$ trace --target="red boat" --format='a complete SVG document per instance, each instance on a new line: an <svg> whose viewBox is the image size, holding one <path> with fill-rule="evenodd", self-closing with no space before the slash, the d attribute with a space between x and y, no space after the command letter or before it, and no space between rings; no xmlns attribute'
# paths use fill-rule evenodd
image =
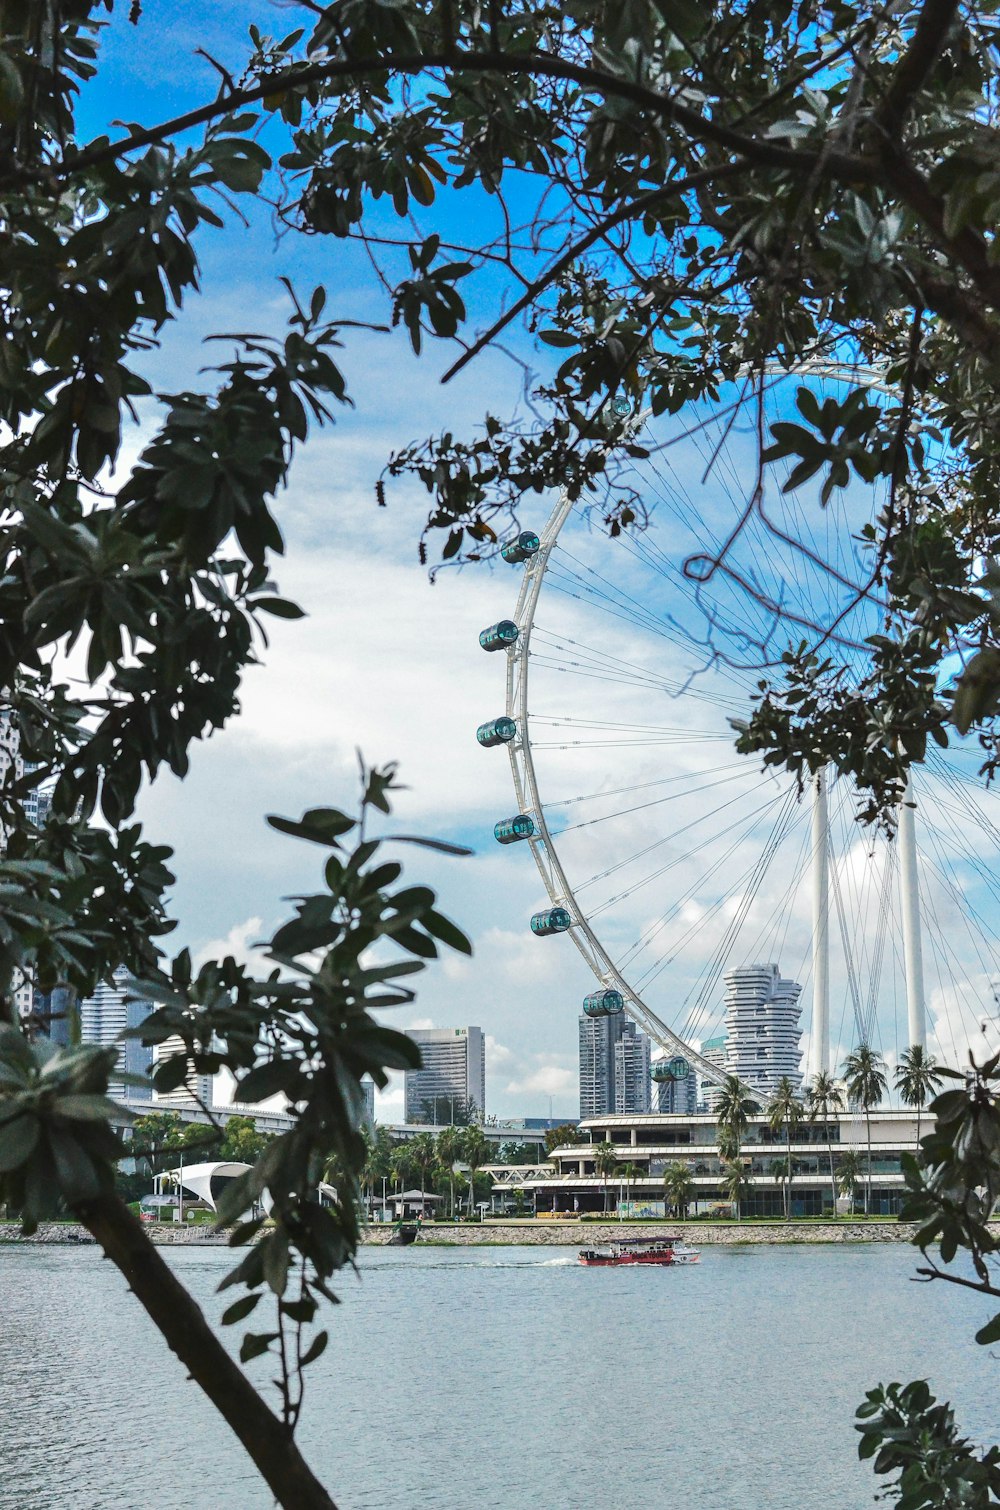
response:
<svg viewBox="0 0 1000 1510"><path fill-rule="evenodd" d="M698 1262L700 1257L699 1251L689 1247L678 1237L658 1237L647 1239L623 1239L592 1249L582 1249L579 1254L579 1262L586 1266L655 1265L659 1266L688 1265Z"/></svg>

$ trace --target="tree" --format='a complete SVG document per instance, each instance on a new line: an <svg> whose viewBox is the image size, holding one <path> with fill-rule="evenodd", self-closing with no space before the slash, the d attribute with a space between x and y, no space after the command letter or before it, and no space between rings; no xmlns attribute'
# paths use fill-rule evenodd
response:
<svg viewBox="0 0 1000 1510"><path fill-rule="evenodd" d="M450 1196L449 1213L453 1221L455 1217L455 1184L454 1175L456 1162L462 1157L463 1135L459 1129L452 1127L445 1128L437 1135L436 1144L437 1158L448 1173Z"/></svg>
<svg viewBox="0 0 1000 1510"><path fill-rule="evenodd" d="M376 1125L371 1129L366 1123L362 1130L365 1149L365 1157L361 1175L362 1193L367 1195L367 1203L370 1212L374 1199L377 1185L389 1178L392 1159L392 1141L387 1127Z"/></svg>
<svg viewBox="0 0 1000 1510"><path fill-rule="evenodd" d="M786 1220L790 1219L790 1210L792 1167L792 1134L798 1127L804 1112L802 1103L797 1096L788 1076L782 1075L775 1093L767 1107L766 1112L772 1132L784 1130L786 1146L786 1170L784 1182L784 1212Z"/></svg>
<svg viewBox="0 0 1000 1510"><path fill-rule="evenodd" d="M421 1120L434 1125L440 1125L443 1121L452 1126L465 1127L482 1120L479 1109L473 1099L447 1094L441 1094L425 1098L422 1103Z"/></svg>
<svg viewBox="0 0 1000 1510"><path fill-rule="evenodd" d="M217 1158L237 1162L255 1163L263 1153L270 1141L269 1135L258 1131L255 1121L252 1117L242 1116L232 1116L226 1121L223 1139L218 1148Z"/></svg>
<svg viewBox="0 0 1000 1510"><path fill-rule="evenodd" d="M643 1175L643 1170L633 1162L626 1162L621 1165L617 1172L624 1184L626 1200L631 1200L631 1193L634 1182Z"/></svg>
<svg viewBox="0 0 1000 1510"><path fill-rule="evenodd" d="M869 1215L872 1177L871 1158L871 1133L870 1114L872 1109L880 1105L887 1091L887 1082L884 1063L880 1054L865 1042L861 1042L844 1061L844 1074L849 1100L855 1105L861 1107L865 1118L867 1159L865 1189L865 1215Z"/></svg>
<svg viewBox="0 0 1000 1510"><path fill-rule="evenodd" d="M741 1218L741 1202L753 1188L747 1164L739 1156L722 1160L722 1186L733 1207L733 1214L738 1222Z"/></svg>
<svg viewBox="0 0 1000 1510"><path fill-rule="evenodd" d="M959 1083L935 1098L931 1107L935 1128L922 1144L917 1158L904 1154L904 1171L909 1192L900 1217L918 1224L912 1240L925 1261L916 1273L924 1280L955 1284L996 1300L1000 1294L992 1264L999 1240L988 1224L1000 1196L1000 1055L993 1055L980 1065L972 1061L967 1072L941 1069L942 1078ZM1000 1500L1000 1447L994 1445L982 1450L959 1435L951 1407L934 1399L925 1381L876 1386L858 1409L859 1456L872 1460L876 1474L899 1474L887 1493L917 1510L967 1505L986 1509ZM1000 1340L999 1313L976 1331L975 1342L989 1346ZM959 1251L969 1256L960 1273L948 1267Z"/></svg>
<svg viewBox="0 0 1000 1510"><path fill-rule="evenodd" d="M13 975L86 993L124 963L160 1003L149 1033L180 1036L201 1070L290 1093L297 1126L267 1149L239 1198L270 1187L278 1224L244 1259L251 1302L266 1280L280 1307L300 1239L322 1285L356 1239L347 1201L321 1243L305 1172L335 1155L355 1180L364 1158L351 1081L413 1063L403 1039L374 1028L363 1003L404 987L361 974L361 952L389 937L416 969L438 941L454 947L423 887L394 893L351 817L316 808L292 831L331 850L331 879L271 941L276 973L263 980L226 958L194 972L185 954L164 958L170 855L133 821L140 786L164 766L183 776L193 743L228 722L269 614L295 616L268 575L282 544L277 503L297 446L348 397L322 289L290 300L287 332L229 340L226 359L192 391L155 393L146 372L162 330L197 288L196 239L271 172L263 141L288 133L270 195L282 224L337 238L360 237L383 265L391 320L418 351L430 337L465 342L453 367L465 367L523 314L543 364L522 429L493 415L470 442L448 433L392 457L389 476L414 473L432 495L428 532L448 561L488 554L523 493L562 483L614 534L643 524L640 500L615 487L607 442L638 448L625 419L607 421L613 397L647 401L655 415L734 391L758 420L760 460L743 519L767 522L766 485L789 463L791 492L815 477L826 499L852 477L886 480L889 504L865 534L869 571L837 585L864 609L876 598L881 631L862 640L858 675L838 663L846 616L800 625L783 656L769 633L748 650L770 680L739 742L804 779L830 759L858 782L868 818L897 803L908 765L953 728L976 730L995 770L1000 650L993 562L998 488L994 141L997 65L990 10L934 0L888 8L854 0L826 11L801 3L616 6L359 0L300 8L304 26L278 42L254 32L245 70L186 116L79 142L72 108L95 63L97 5L39 0L6 16L0 94L0 191L5 231L0 679L30 772L8 763L0 788L4 914L0 984L11 1037L3 1042L3 1185L33 1222L64 1200L93 1229L169 1338L193 1323L181 1354L285 1504L329 1505L293 1445L297 1383L282 1376L283 1419L273 1424L186 1299L113 1202L105 1176L118 1152L100 1104L111 1062L80 1047L56 1062L41 1043L18 1047ZM860 377L822 407L804 383L797 418L765 431L762 396L769 362L787 371L831 352L884 369L888 395L873 404ZM52 818L36 831L20 800L39 779L54 785ZM504 310L477 338L465 329L476 285ZM135 464L125 464L121 432L140 403L145 427ZM732 551L707 544L698 579L734 573ZM61 684L52 650L75 644L83 679ZM247 1334L246 1356L280 1346L290 1314L278 1310L277 1333ZM367 774L365 813L385 812L386 773ZM181 1056L157 1070L161 1090L182 1081ZM722 626L708 618L709 656L726 649ZM461 222L477 227L470 247L449 240ZM760 603L779 628L781 602Z"/></svg>
<svg viewBox="0 0 1000 1510"><path fill-rule="evenodd" d="M923 1045L917 1044L905 1049L894 1072L894 1084L905 1104L915 1108L917 1113L917 1142L919 1146L922 1111L932 1093L943 1083L944 1077L935 1061L928 1055Z"/></svg>
<svg viewBox="0 0 1000 1510"><path fill-rule="evenodd" d="M574 1146L584 1141L582 1133L576 1124L564 1124L554 1128L546 1129L544 1140L546 1153L551 1154L555 1149L566 1146Z"/></svg>
<svg viewBox="0 0 1000 1510"><path fill-rule="evenodd" d="M687 1209L692 1198L694 1187L694 1182L688 1165L681 1161L672 1161L665 1166L663 1176L665 1201L679 1219L684 1220L687 1215Z"/></svg>
<svg viewBox="0 0 1000 1510"><path fill-rule="evenodd" d="M725 1078L716 1100L715 1111L719 1132L718 1146L722 1157L730 1161L738 1159L749 1116L759 1111L759 1103L754 1097L750 1089L737 1075L729 1074Z"/></svg>
<svg viewBox="0 0 1000 1510"><path fill-rule="evenodd" d="M827 1071L818 1071L806 1091L806 1102L810 1122L822 1119L825 1125L831 1189L832 1214L835 1220L837 1213L837 1193L830 1122L831 1117L843 1109L843 1097L833 1076Z"/></svg>
<svg viewBox="0 0 1000 1510"><path fill-rule="evenodd" d="M840 1193L850 1201L853 1214L857 1192L864 1168L859 1150L848 1148L841 1153L837 1169L837 1187Z"/></svg>
<svg viewBox="0 0 1000 1510"><path fill-rule="evenodd" d="M478 1171L490 1156L490 1145L481 1128L474 1124L465 1128L461 1135L460 1156L468 1166L469 1174L469 1218L473 1218L475 1207L475 1178Z"/></svg>
<svg viewBox="0 0 1000 1510"><path fill-rule="evenodd" d="M422 1133L413 1138L410 1142L408 1148L409 1157L413 1164L419 1172L421 1192L427 1191L428 1186L428 1172L436 1164L438 1155L435 1137L429 1133Z"/></svg>
<svg viewBox="0 0 1000 1510"><path fill-rule="evenodd" d="M618 1153L613 1143L606 1139L595 1146L594 1155L595 1171L603 1179L604 1197L604 1212L608 1212L608 1179L618 1168Z"/></svg>

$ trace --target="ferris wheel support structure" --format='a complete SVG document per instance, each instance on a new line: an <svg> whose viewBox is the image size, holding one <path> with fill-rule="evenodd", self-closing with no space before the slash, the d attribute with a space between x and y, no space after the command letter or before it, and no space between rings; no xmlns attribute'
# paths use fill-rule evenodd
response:
<svg viewBox="0 0 1000 1510"><path fill-rule="evenodd" d="M516 642L507 653L506 715L515 721L518 733L507 746L519 811L532 817L535 832L528 841L543 883L553 906L566 908L573 920L568 933L596 978L604 987L619 991L626 1001L629 1015L666 1052L682 1056L710 1082L722 1085L727 1077L726 1071L702 1056L661 1021L626 980L597 937L574 896L551 837L538 788L530 738L528 705L531 640L535 612L549 558L574 503L563 491L539 536L539 551L526 563L513 619L519 630Z"/></svg>
<svg viewBox="0 0 1000 1510"><path fill-rule="evenodd" d="M813 1074L828 1074L830 1056L829 1019L830 944L829 939L829 821L825 769L821 769L814 778L812 804L812 901L813 923L813 1005L812 1010Z"/></svg>
<svg viewBox="0 0 1000 1510"><path fill-rule="evenodd" d="M908 1047L925 1045L926 1028L920 915L920 903L915 830L915 802L913 794L912 778L908 777L903 799L899 807L900 881L908 1035Z"/></svg>

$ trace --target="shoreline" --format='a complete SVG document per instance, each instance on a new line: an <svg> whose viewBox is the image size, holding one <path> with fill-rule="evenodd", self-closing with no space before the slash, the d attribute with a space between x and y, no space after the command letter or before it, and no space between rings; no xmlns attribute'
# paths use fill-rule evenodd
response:
<svg viewBox="0 0 1000 1510"><path fill-rule="evenodd" d="M416 1244L429 1247L591 1246L628 1238L654 1238L664 1233L679 1234L692 1246L735 1245L807 1245L811 1244L912 1242L917 1224L886 1220L843 1219L837 1222L785 1221L705 1222L604 1222L524 1220L469 1224L433 1223L421 1228ZM16 1223L0 1223L0 1246L97 1246L84 1227L69 1223L42 1223L35 1235L24 1237ZM202 1227L181 1228L168 1223L150 1223L146 1229L155 1246L227 1247L228 1236ZM388 1246L393 1228L367 1227L362 1237L362 1246ZM990 1228L1000 1236L1000 1222L993 1222Z"/></svg>

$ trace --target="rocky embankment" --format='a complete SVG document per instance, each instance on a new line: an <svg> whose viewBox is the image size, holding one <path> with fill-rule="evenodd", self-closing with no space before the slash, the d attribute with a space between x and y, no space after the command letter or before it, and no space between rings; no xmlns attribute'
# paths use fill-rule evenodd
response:
<svg viewBox="0 0 1000 1510"><path fill-rule="evenodd" d="M626 1238L653 1238L664 1232L679 1234L692 1246L794 1243L909 1242L914 1234L914 1224L885 1221L842 1220L835 1222L662 1223L526 1221L516 1222L488 1222L481 1224L426 1224L416 1239L422 1245L480 1246L533 1245L593 1246ZM83 1226L66 1223L43 1223L31 1237L23 1237L17 1224L0 1222L0 1243L76 1245L93 1245L93 1239ZM225 1245L227 1237L202 1224L185 1228L169 1223L149 1223L145 1229L156 1245ZM362 1241L371 1245L388 1245L393 1228L368 1227ZM1000 1237L1000 1222L990 1226Z"/></svg>
<svg viewBox="0 0 1000 1510"><path fill-rule="evenodd" d="M0 1243L74 1245L86 1246L94 1244L94 1240L84 1226L69 1223L54 1222L40 1224L36 1232L28 1237L23 1236L19 1226L14 1223L0 1223ZM201 1224L185 1227L168 1223L150 1223L143 1226L156 1245L226 1245L226 1235L213 1232L211 1227Z"/></svg>
<svg viewBox="0 0 1000 1510"><path fill-rule="evenodd" d="M692 1246L739 1244L877 1242L907 1242L913 1237L915 1226L891 1221L771 1222L750 1221L739 1223L630 1223L526 1220L522 1222L471 1224L426 1224L417 1238L418 1243L464 1246L495 1245L562 1245L591 1246L628 1238L653 1238L662 1233L680 1234ZM386 1244L392 1228L381 1229L369 1227L364 1241L374 1244Z"/></svg>

